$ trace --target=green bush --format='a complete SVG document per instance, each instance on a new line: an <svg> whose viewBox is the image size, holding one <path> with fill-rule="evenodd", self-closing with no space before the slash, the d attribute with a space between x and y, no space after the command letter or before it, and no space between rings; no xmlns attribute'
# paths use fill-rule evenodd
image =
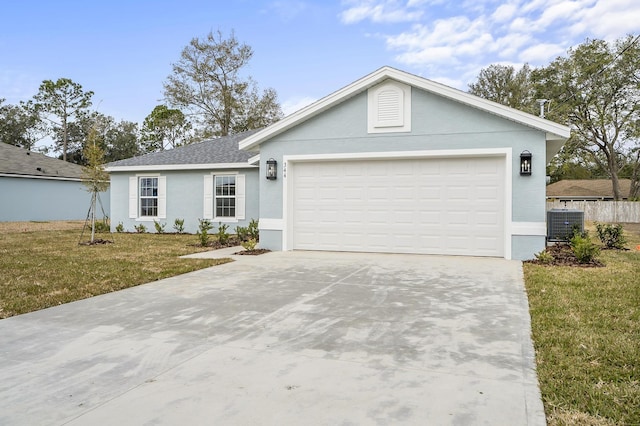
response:
<svg viewBox="0 0 640 426"><path fill-rule="evenodd" d="M147 229L145 225L144 224L140 224L138 225L134 225L134 229L135 229L137 233L146 233L147 231Z"/></svg>
<svg viewBox="0 0 640 426"><path fill-rule="evenodd" d="M247 227L243 227L237 226L235 228L235 232L238 239L241 243L247 241L249 238L249 231Z"/></svg>
<svg viewBox="0 0 640 426"><path fill-rule="evenodd" d="M596 223L596 230L599 240L604 244L606 248L611 249L623 249L627 241L624 236L624 232L622 224L611 225L613 224L606 224Z"/></svg>
<svg viewBox="0 0 640 426"><path fill-rule="evenodd" d="M122 222L119 222L115 229L117 233L123 233L124 231L125 230Z"/></svg>
<svg viewBox="0 0 640 426"><path fill-rule="evenodd" d="M227 230L229 226L227 224L219 223L218 231L216 235L219 243L222 245L226 245L228 243L230 235L228 234Z"/></svg>
<svg viewBox="0 0 640 426"><path fill-rule="evenodd" d="M209 235L208 231L213 228L211 221L207 219L198 219L199 225L197 234L201 246L206 246L209 241Z"/></svg>
<svg viewBox="0 0 640 426"><path fill-rule="evenodd" d="M553 255L547 251L545 250L544 250L539 253L535 254L536 259L541 263L544 264L551 264L555 259Z"/></svg>
<svg viewBox="0 0 640 426"><path fill-rule="evenodd" d="M161 223L154 220L154 226L157 234L162 234L166 231L165 230L166 223Z"/></svg>
<svg viewBox="0 0 640 426"><path fill-rule="evenodd" d="M600 252L600 248L594 243L593 243L588 235L586 237L578 234L576 234L571 240L570 244L575 255L579 263L589 263L595 260L598 256Z"/></svg>
<svg viewBox="0 0 640 426"><path fill-rule="evenodd" d="M184 219L175 218L173 227L175 231L179 234L185 233L184 232Z"/></svg>
<svg viewBox="0 0 640 426"><path fill-rule="evenodd" d="M258 221L252 218L247 228L248 232L248 237L257 241L259 241L259 234Z"/></svg>
<svg viewBox="0 0 640 426"><path fill-rule="evenodd" d="M257 243L257 242L255 239L251 238L247 240L242 242L241 245L244 249L248 251L252 251L255 250Z"/></svg>
<svg viewBox="0 0 640 426"><path fill-rule="evenodd" d="M106 233L110 232L110 224L107 217L104 220L98 221L95 222L95 231L101 233Z"/></svg>

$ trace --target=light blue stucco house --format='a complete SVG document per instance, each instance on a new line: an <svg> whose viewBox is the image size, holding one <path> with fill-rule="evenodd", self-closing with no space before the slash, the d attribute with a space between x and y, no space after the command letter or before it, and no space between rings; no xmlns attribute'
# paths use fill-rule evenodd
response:
<svg viewBox="0 0 640 426"><path fill-rule="evenodd" d="M233 231L236 226L247 226L251 219L259 219L259 184L257 159L251 160L256 155L239 149L237 144L257 131L243 133L183 146L170 150L153 153L109 163L106 168L111 177L111 225L113 230L120 222L126 231L134 231L135 226L142 224L151 232L155 232L154 221L166 224L166 231L171 231L176 218L184 220L185 232L197 233L200 219L209 219L216 225L223 223L229 225L229 231Z"/></svg>
<svg viewBox="0 0 640 426"><path fill-rule="evenodd" d="M570 128L392 68L383 67L272 125L258 131L202 143L195 148L216 147L217 153L204 154L195 162L186 159L190 146L148 156L150 163L140 163L145 156L112 164L112 220L130 225L150 218L142 213L152 213L170 221L177 214L196 226L198 217L244 224L247 218L260 218L260 246L272 250L319 250L434 254L502 257L508 259L529 259L545 247L545 167L568 138ZM156 184L158 210L148 211L144 194L153 193ZM276 176L269 176L269 166L275 166ZM230 197L229 188L236 192Z"/></svg>
<svg viewBox="0 0 640 426"><path fill-rule="evenodd" d="M82 166L77 165L4 143L0 143L0 221L35 221L80 220L86 219L91 201L91 195L81 181ZM109 213L109 189L100 196L105 213ZM102 212L98 211L99 217Z"/></svg>

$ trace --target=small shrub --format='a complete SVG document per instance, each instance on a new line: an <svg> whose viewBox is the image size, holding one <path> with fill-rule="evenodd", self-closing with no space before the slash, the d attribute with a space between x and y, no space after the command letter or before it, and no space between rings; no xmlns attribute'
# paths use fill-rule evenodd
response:
<svg viewBox="0 0 640 426"><path fill-rule="evenodd" d="M250 251L251 251L255 250L257 243L257 242L255 239L251 238L247 240L242 242L241 241L241 245L245 250Z"/></svg>
<svg viewBox="0 0 640 426"><path fill-rule="evenodd" d="M185 233L184 232L184 219L180 219L176 218L174 221L173 229L179 234Z"/></svg>
<svg viewBox="0 0 640 426"><path fill-rule="evenodd" d="M117 233L123 233L124 231L125 230L122 222L119 222L115 229Z"/></svg>
<svg viewBox="0 0 640 426"><path fill-rule="evenodd" d="M198 219L199 225L197 235L199 239L201 246L206 246L209 241L209 235L208 231L212 229L213 225L209 219Z"/></svg>
<svg viewBox="0 0 640 426"><path fill-rule="evenodd" d="M154 220L154 226L157 234L162 234L166 231L165 230L166 223L161 223Z"/></svg>
<svg viewBox="0 0 640 426"><path fill-rule="evenodd" d="M237 237L240 242L244 242L248 240L249 238L249 231L247 227L243 227L237 226L235 228L235 232Z"/></svg>
<svg viewBox="0 0 640 426"><path fill-rule="evenodd" d="M135 229L137 233L146 233L147 231L147 229L145 225L144 224L140 224L138 225L134 225L134 229Z"/></svg>
<svg viewBox="0 0 640 426"><path fill-rule="evenodd" d="M604 244L606 248L611 249L624 249L624 247L627 242L624 236L624 232L622 224L611 225L613 224L606 224L596 223L596 230L599 240Z"/></svg>
<svg viewBox="0 0 640 426"><path fill-rule="evenodd" d="M574 253L579 263L589 263L595 260L600 252L600 248L594 243L591 240L588 236L584 237L576 234L571 240L571 246Z"/></svg>
<svg viewBox="0 0 640 426"><path fill-rule="evenodd" d="M95 222L95 231L101 233L105 233L110 232L110 225L107 217L104 220L98 221Z"/></svg>
<svg viewBox="0 0 640 426"><path fill-rule="evenodd" d="M248 232L248 237L257 240L255 241L259 241L259 234L258 221L252 218L247 228Z"/></svg>
<svg viewBox="0 0 640 426"><path fill-rule="evenodd" d="M227 233L228 225L226 224L219 223L218 231L216 235L219 243L222 245L226 245L228 243L230 235Z"/></svg>
<svg viewBox="0 0 640 426"><path fill-rule="evenodd" d="M544 250L539 253L535 254L536 259L541 263L544 264L551 264L555 259L553 255L547 251L545 250Z"/></svg>

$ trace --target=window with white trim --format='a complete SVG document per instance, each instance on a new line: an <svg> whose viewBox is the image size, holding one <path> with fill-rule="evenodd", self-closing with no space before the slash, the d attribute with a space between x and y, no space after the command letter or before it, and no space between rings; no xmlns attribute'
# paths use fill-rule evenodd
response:
<svg viewBox="0 0 640 426"><path fill-rule="evenodd" d="M215 217L225 218L234 217L236 216L236 179L235 175L224 175L220 176L215 176L215 190L214 205Z"/></svg>
<svg viewBox="0 0 640 426"><path fill-rule="evenodd" d="M158 217L158 177L139 177L139 204L140 208L139 215L141 217Z"/></svg>
<svg viewBox="0 0 640 426"><path fill-rule="evenodd" d="M141 219L151 220L153 218L166 218L166 176L161 176L158 174L142 174L129 177L129 218L142 220Z"/></svg>
<svg viewBox="0 0 640 426"><path fill-rule="evenodd" d="M245 175L241 174L212 174L204 176L204 205L203 218L218 221L225 221L232 222L245 219Z"/></svg>

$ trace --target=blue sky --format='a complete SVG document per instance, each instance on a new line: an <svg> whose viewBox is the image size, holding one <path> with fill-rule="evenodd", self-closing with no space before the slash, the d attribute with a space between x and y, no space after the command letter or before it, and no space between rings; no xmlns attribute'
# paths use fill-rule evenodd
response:
<svg viewBox="0 0 640 426"><path fill-rule="evenodd" d="M202 37L212 30L229 34L233 29L238 39L254 48L254 56L247 71L262 88L275 88L285 112L289 113L346 85L384 65L388 65L465 90L482 68L494 63L544 65L589 37L610 40L640 32L640 1L636 0L459 0L392 0L256 1L246 0L121 1L8 1L3 3L0 33L0 97L13 104L32 98L43 79L70 78L94 93L94 108L113 117L140 123L162 99L162 83L171 72L171 67L192 37Z"/></svg>

